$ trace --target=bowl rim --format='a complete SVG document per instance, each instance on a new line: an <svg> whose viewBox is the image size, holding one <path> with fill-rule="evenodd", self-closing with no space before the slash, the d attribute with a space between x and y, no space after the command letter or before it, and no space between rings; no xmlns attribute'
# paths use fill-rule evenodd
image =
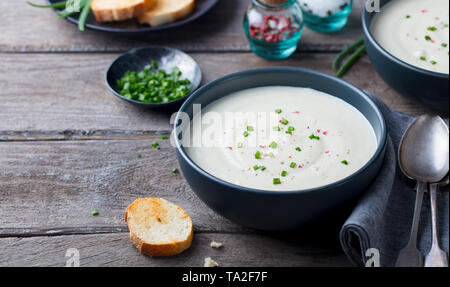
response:
<svg viewBox="0 0 450 287"><path fill-rule="evenodd" d="M202 81L202 72L200 67L198 63L189 55L181 50L165 46L145 46L133 48L123 53L116 58L109 66L105 73L104 79L107 86L111 93L117 97L123 100L134 104L139 105L146 107L150 107L159 108L170 106L184 102L187 98L193 94L200 86ZM143 50L150 50L153 49L165 49L170 51L174 51L181 54L185 57L191 59L199 71L199 82L193 89L190 93L181 98L165 103L147 103L127 98L122 95L118 92L112 87L112 83L109 82L108 77L113 67L122 59L128 56L133 53Z"/></svg>
<svg viewBox="0 0 450 287"><path fill-rule="evenodd" d="M327 74L309 69L289 67L269 67L265 68L259 68L242 71L230 74L215 80L205 85L192 94L187 101L186 100L177 113L174 123L174 128L172 134L175 143L176 149L183 159L194 169L203 176L221 185L243 192L255 193L269 195L286 195L303 194L327 190L333 188L346 184L354 178L360 175L373 165L373 164L383 153L387 144L387 125L383 114L375 102L364 92L355 86L343 80ZM278 191L249 188L231 183L214 176L201 168L188 156L177 135L179 128L177 124L180 119L180 115L199 95L223 82L248 75L269 73L267 72L283 72L304 74L304 73L321 77L328 81L334 81L353 90L357 94L363 98L372 108L376 114L381 126L381 138L376 151L365 165L352 174L338 181L322 186L314 188L299 190Z"/></svg>
<svg viewBox="0 0 450 287"><path fill-rule="evenodd" d="M387 58L394 62L406 68L414 71L420 73L425 74L429 76L437 77L447 79L449 79L449 74L437 72L432 71L421 68L408 63L396 57L390 53L384 48L379 44L373 36L370 28L372 24L373 20L375 16L372 17L372 20L369 20L371 13L381 13L379 12L369 12L365 8L362 18L362 24L364 33L366 37L376 49L380 52ZM392 1L393 0L387 0L387 2L383 4L383 7Z"/></svg>

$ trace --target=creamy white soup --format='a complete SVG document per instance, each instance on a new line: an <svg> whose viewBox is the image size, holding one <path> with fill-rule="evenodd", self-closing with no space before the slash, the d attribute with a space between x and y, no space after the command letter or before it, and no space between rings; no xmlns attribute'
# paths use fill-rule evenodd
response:
<svg viewBox="0 0 450 287"><path fill-rule="evenodd" d="M264 87L240 91L222 98L210 104L194 117L189 127L193 138L200 135L201 139L196 146L186 147L188 155L203 169L212 175L230 183L250 188L277 191L301 190L318 187L336 182L354 173L365 165L374 154L377 148L377 140L373 129L369 122L357 109L340 99L312 89L276 86L278 87Z"/></svg>
<svg viewBox="0 0 450 287"><path fill-rule="evenodd" d="M394 0L384 6L379 14L376 16L372 25L372 33L377 42L390 53L401 60L417 67L436 72L447 74L449 73L449 0Z"/></svg>

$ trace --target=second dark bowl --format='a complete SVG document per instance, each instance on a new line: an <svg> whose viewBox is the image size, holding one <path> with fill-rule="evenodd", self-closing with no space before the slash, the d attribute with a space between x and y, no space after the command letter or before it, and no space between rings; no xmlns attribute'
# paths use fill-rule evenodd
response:
<svg viewBox="0 0 450 287"><path fill-rule="evenodd" d="M190 97L182 106L175 122L174 137L177 148L176 152L181 169L192 189L201 200L218 213L231 220L251 228L262 230L277 231L297 229L351 200L367 187L378 173L384 158L386 146L387 131L383 115L373 101L363 92L347 82L325 74L309 70L284 67L251 70L229 75L212 82L201 88ZM282 86L309 87L336 96L357 108L367 119L374 129L378 143L377 151L368 163L354 174L338 182L318 188L298 191L286 191L278 192L252 189L228 183L208 173L199 167L188 155L182 145L181 123L186 124L186 115L192 120L193 104L200 104L204 107L220 98L241 90L265 86Z"/></svg>
<svg viewBox="0 0 450 287"><path fill-rule="evenodd" d="M363 17L363 27L367 52L375 69L388 85L402 95L410 97L434 109L449 112L449 75L430 71L419 68L402 61L391 54L382 47L374 38L371 32L371 27L373 20L377 13L365 11ZM392 0L380 0L381 8Z"/></svg>
<svg viewBox="0 0 450 287"><path fill-rule="evenodd" d="M200 86L202 76L200 68L193 58L181 51L176 49L165 47L155 46L132 49L118 57L110 66L106 73L105 78L106 85L113 94L119 98L135 105L152 109L164 109L179 108L184 101ZM191 93L183 97L167 103L147 103L127 98L121 95L117 85L117 80L121 79L127 71L141 71L153 61L157 61L158 68L169 72L173 67L178 67L182 73L182 78L188 79L191 83L189 86Z"/></svg>

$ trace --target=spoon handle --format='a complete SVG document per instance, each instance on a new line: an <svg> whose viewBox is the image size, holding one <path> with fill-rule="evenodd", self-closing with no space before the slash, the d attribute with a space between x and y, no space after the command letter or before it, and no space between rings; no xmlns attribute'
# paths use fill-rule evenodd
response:
<svg viewBox="0 0 450 287"><path fill-rule="evenodd" d="M416 199L414 213L413 221L411 231L411 233L409 245L413 246L417 249L417 243L419 224L421 215L421 211L423 203L423 199L426 187L427 187L426 183L422 182L418 182L417 187Z"/></svg>
<svg viewBox="0 0 450 287"><path fill-rule="evenodd" d="M438 233L437 212L437 192L438 184L431 184L430 187L431 213L432 211L432 247L425 260L425 267L448 267L448 260L447 255L440 247L438 238L439 232Z"/></svg>
<svg viewBox="0 0 450 287"><path fill-rule="evenodd" d="M417 187L415 206L413 221L411 229L411 233L409 243L399 252L395 267L424 267L424 256L417 247L417 238L420 219L421 211L426 184L422 182L418 182Z"/></svg>

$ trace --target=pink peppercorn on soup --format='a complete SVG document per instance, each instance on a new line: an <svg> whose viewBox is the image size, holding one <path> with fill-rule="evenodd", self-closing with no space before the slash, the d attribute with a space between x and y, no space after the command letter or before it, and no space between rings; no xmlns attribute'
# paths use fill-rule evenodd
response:
<svg viewBox="0 0 450 287"><path fill-rule="evenodd" d="M201 145L186 148L188 155L203 169L212 175L230 183L254 189L280 191L302 190L324 186L336 182L353 174L364 166L375 154L377 147L377 141L374 130L366 118L354 107L342 100L328 94L307 88L272 86L239 91L215 101L202 110L200 115L195 115L190 127L194 135L198 133L201 138Z"/></svg>

